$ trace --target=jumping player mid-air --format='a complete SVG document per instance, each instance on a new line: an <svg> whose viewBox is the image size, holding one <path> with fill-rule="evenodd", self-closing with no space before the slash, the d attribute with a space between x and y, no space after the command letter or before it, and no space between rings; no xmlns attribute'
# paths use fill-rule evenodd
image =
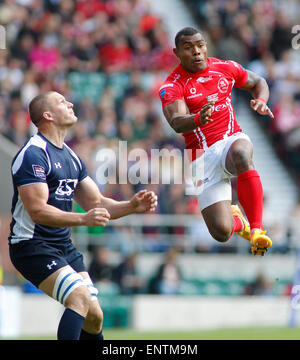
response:
<svg viewBox="0 0 300 360"><path fill-rule="evenodd" d="M33 98L29 106L29 111L32 122L37 126L39 132L29 140L14 158L12 165L12 173L14 189L11 229L9 240L10 256L13 264L22 275L45 293L64 305L65 309L59 324L57 334L58 340L103 340L102 329L103 315L97 297L98 290L94 286L86 269L82 256L72 244L70 226L105 226L109 220L137 212L153 211L157 205L157 196L152 192L143 190L134 195L130 201L117 201L103 196L94 182L88 175L85 164L64 142L68 129L77 122L72 103L68 101L59 93L51 91ZM87 212L83 213L72 213L72 198Z"/></svg>
<svg viewBox="0 0 300 360"><path fill-rule="evenodd" d="M263 190L259 174L255 169L252 159L253 151L252 143L248 136L242 132L237 122L231 101L231 93L233 86L250 91L253 98L249 103L252 109L262 115L268 115L273 118L273 114L267 105L269 90L266 80L233 61L229 60L222 60L207 56L207 48L205 39L199 30L187 27L178 32L175 38L175 47L173 51L180 61L179 65L173 70L159 90L159 95L162 103L164 115L171 127L178 133L183 134L186 144L186 148L192 151L192 167L203 166L202 170L203 178L193 179L196 187L202 187L198 200L201 211L210 233L217 241L224 242L228 240L234 232L250 241L252 253L256 255L264 255L268 248L272 246L272 242L263 229L262 223L263 205ZM230 178L237 175L237 193L239 202L243 208L248 220L244 218L243 213L237 205L231 205L232 196Z"/></svg>

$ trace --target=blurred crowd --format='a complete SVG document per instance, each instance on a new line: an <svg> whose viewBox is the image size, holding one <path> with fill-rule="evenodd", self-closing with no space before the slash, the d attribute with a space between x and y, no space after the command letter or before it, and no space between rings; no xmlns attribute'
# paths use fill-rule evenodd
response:
<svg viewBox="0 0 300 360"><path fill-rule="evenodd" d="M149 261L143 262L135 252L122 258L117 263L113 259L112 252L106 246L97 246L93 248L91 260L89 264L89 273L93 281L100 289L112 287L116 287L119 294L124 295L149 294L170 295L183 295L189 293L204 295L240 295L273 296L280 295L289 296L291 292L291 279L272 279L259 271L253 275L253 279L241 280L237 274L235 278L222 279L203 279L191 274L187 275L184 268L180 262L181 250L175 247L170 247L165 254L152 264Z"/></svg>
<svg viewBox="0 0 300 360"><path fill-rule="evenodd" d="M0 132L20 147L36 130L29 118L27 108L30 101L38 93L53 90L60 92L73 103L78 122L68 135L67 142L81 157L87 165L88 171L98 184L103 194L118 200L130 199L136 191L146 187L156 192L160 198L157 214L185 214L198 212L196 199L186 195L185 189L186 185L183 178L184 167L182 153L184 146L184 139L174 133L163 118L160 104L157 94L159 88L169 72L178 62L172 51L173 44L161 19L152 13L147 0L93 0L71 1L37 0L17 1L5 0L0 2L0 22L6 29L6 50L0 50ZM151 164L151 149L166 149L166 162L161 160L152 168L145 169L147 175L154 172L159 175L154 184L147 180L141 183L126 180L120 185L120 160L118 155L121 141L126 141L126 151L139 149L149 158L147 164ZM116 175L109 183L102 182L105 172L101 166L101 150L113 149L117 155L116 163L111 164ZM172 185L172 180L179 174L182 180L180 184ZM129 162L130 167L138 162L138 157ZM169 159L169 153L175 150L173 158ZM171 174L170 182L163 176ZM146 163L141 161L142 167Z"/></svg>
<svg viewBox="0 0 300 360"><path fill-rule="evenodd" d="M159 180L154 184L128 182L118 185L120 158L106 170L115 174L117 181L108 184L101 182L101 150L112 149L117 155L120 148L120 141L127 141L127 150L142 149L151 164L151 149L184 150L184 139L173 132L163 118L157 90L177 61L172 51L173 43L161 18L152 13L149 0L0 0L0 23L6 30L6 50L0 50L0 132L20 147L36 131L29 119L27 108L30 101L38 93L53 90L60 92L73 103L78 122L68 135L67 142L87 164L88 170L99 186L104 195L119 200L129 199L134 193L142 188L147 188L157 192L159 199L158 214L199 214L199 227L191 230L195 237L203 239L196 247L199 251L209 251L213 242L206 230L195 198L186 195L187 182L172 184L175 175L184 171L178 153L169 164L161 162L156 170L161 174ZM199 28L206 32L211 56L234 59L267 79L271 89L270 104L276 116L276 121L261 119L269 133L274 139L281 156L288 156L291 165L300 172L299 150L300 146L300 133L298 127L300 112L300 52L291 47L291 28L299 18L300 5L297 1L205 0L185 1L198 18ZM171 184L162 183L161 178L172 170ZM179 227L171 230L180 234L185 231ZM128 166L134 166L138 161L138 156Z"/></svg>
<svg viewBox="0 0 300 360"><path fill-rule="evenodd" d="M77 125L69 134L67 142L82 158L86 163L90 173L97 180L97 155L100 149L118 149L119 141L127 141L128 150L139 148L150 154L150 149L166 147L184 149L184 143L181 138L176 137L162 121L161 107L158 102L157 91L167 73L177 62L172 52L172 44L160 18L150 12L149 3L145 0L93 0L71 1L38 0L16 1L6 0L0 2L0 22L6 29L7 50L0 50L0 132L21 147L35 130L29 119L27 108L31 99L40 92L55 90L61 93L74 104L74 108L79 120ZM101 188L104 194L120 200L126 199L139 189L139 185L126 184L122 186L105 184ZM159 209L158 212L170 212L173 206L173 202Z"/></svg>
<svg viewBox="0 0 300 360"><path fill-rule="evenodd" d="M87 262L89 274L93 282L100 292L102 301L109 310L108 316L117 316L111 313L112 307L117 307L124 314L124 304L128 308L128 304L125 299L129 300L132 296L142 294L163 295L167 296L172 295L231 296L238 295L271 297L276 296L290 296L293 284L290 277L280 277L274 278L257 269L251 278L245 279L238 274L219 277L212 275L208 277L204 275L200 276L194 272L188 271L181 258L182 252L178 247L170 247L164 254L154 255L151 259L135 252L126 255L113 252L107 246L93 246L90 258ZM21 276L18 277L24 293L43 293ZM195 266L195 263L190 265Z"/></svg>

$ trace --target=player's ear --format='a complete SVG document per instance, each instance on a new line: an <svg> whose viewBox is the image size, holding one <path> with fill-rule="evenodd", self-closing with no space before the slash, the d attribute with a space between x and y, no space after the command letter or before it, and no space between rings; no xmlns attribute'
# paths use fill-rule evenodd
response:
<svg viewBox="0 0 300 360"><path fill-rule="evenodd" d="M42 113L42 117L46 119L47 120L52 120L52 116L50 112L49 111L45 111Z"/></svg>
<svg viewBox="0 0 300 360"><path fill-rule="evenodd" d="M175 56L179 58L178 51L179 50L175 47L174 49L173 47L173 52L175 55Z"/></svg>

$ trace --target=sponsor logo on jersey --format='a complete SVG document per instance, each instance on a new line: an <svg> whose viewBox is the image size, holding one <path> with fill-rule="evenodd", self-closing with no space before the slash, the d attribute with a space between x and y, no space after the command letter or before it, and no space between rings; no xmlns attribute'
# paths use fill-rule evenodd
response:
<svg viewBox="0 0 300 360"><path fill-rule="evenodd" d="M56 190L55 193L56 195L63 196L71 196L75 190L78 180L76 179L61 179L63 180L59 180L59 185Z"/></svg>
<svg viewBox="0 0 300 360"><path fill-rule="evenodd" d="M38 165L32 165L33 170L35 177L42 178L40 179L46 180L46 175L45 170L42 166Z"/></svg>
<svg viewBox="0 0 300 360"><path fill-rule="evenodd" d="M193 87L189 89L191 94L193 95L191 95L186 97L186 99L189 99L201 96L204 94L201 93L197 94L197 89Z"/></svg>
<svg viewBox="0 0 300 360"><path fill-rule="evenodd" d="M164 89L160 91L160 97L163 98L164 97L166 93L166 89Z"/></svg>
<svg viewBox="0 0 300 360"><path fill-rule="evenodd" d="M204 94L200 93L199 94L195 94L185 97L188 99L189 99L201 96Z"/></svg>
<svg viewBox="0 0 300 360"><path fill-rule="evenodd" d="M50 271L51 270L53 266L57 266L57 263L54 259L51 264L47 264L47 267Z"/></svg>
<svg viewBox="0 0 300 360"><path fill-rule="evenodd" d="M227 108L227 105L225 104L220 104L216 106L215 107L215 111L218 111L216 112L223 110Z"/></svg>
<svg viewBox="0 0 300 360"><path fill-rule="evenodd" d="M221 93L226 93L228 90L229 86L229 82L225 77L221 77L218 82L218 88Z"/></svg>
<svg viewBox="0 0 300 360"><path fill-rule="evenodd" d="M215 94L208 95L207 98L208 102L217 102L219 100L218 95L218 93L213 93Z"/></svg>
<svg viewBox="0 0 300 360"><path fill-rule="evenodd" d="M211 80L212 78L212 76L207 76L209 77L199 77L196 81L200 83L204 83Z"/></svg>

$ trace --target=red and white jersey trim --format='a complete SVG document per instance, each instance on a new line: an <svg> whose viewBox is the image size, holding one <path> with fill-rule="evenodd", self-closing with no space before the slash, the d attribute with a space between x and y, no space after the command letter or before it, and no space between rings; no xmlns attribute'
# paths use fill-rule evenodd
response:
<svg viewBox="0 0 300 360"><path fill-rule="evenodd" d="M163 107L177 100L183 100L191 114L196 114L207 102L212 101L215 103L211 116L212 121L189 132L183 133L186 143L186 148L197 149L205 149L216 142L233 134L241 131L236 119L234 110L231 101L231 93L233 86L238 88L244 86L248 79L248 72L239 64L233 61L226 61L213 58L207 58L207 68L197 73L190 73L184 70L180 63L170 74L159 90L159 94Z"/></svg>

